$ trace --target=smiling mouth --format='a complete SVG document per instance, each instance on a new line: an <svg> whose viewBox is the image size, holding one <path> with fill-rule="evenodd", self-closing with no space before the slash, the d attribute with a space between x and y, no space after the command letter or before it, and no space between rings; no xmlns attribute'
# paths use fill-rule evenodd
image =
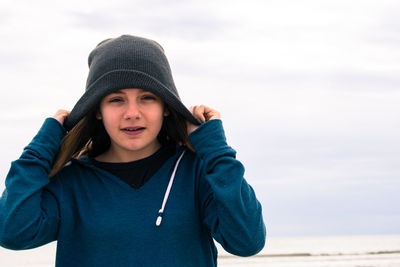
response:
<svg viewBox="0 0 400 267"><path fill-rule="evenodd" d="M132 136L141 135L139 134L143 133L146 128L144 127L126 127L128 128L124 128L120 130L127 135Z"/></svg>
<svg viewBox="0 0 400 267"><path fill-rule="evenodd" d="M142 127L136 127L132 128L123 128L122 131L134 132L137 131L143 130L146 128Z"/></svg>

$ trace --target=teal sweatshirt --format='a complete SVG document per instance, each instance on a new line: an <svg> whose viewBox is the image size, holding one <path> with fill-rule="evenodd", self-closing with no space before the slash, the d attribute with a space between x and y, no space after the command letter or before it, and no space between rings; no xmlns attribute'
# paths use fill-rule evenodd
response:
<svg viewBox="0 0 400 267"><path fill-rule="evenodd" d="M52 118L47 118L39 132L24 150L20 158L12 163L6 181L6 187L0 199L0 245L9 249L19 250L34 248L57 240L56 266L60 267L83 266L87 267L118 266L217 266L217 253L214 240L220 243L226 251L239 256L248 256L256 254L263 248L266 236L261 207L252 188L243 177L245 167L235 158L236 152L227 144L221 120L212 120L203 124L188 137L196 152L191 151L184 147L178 147L176 155L172 156L140 189L134 189L119 178L106 171L94 166L87 157L72 160L52 179L48 178L52 162L56 155L61 141L66 132L60 123ZM163 216L160 225L156 225L158 216ZM168 184L172 184L169 194L167 192ZM163 213L159 212L165 202Z"/></svg>

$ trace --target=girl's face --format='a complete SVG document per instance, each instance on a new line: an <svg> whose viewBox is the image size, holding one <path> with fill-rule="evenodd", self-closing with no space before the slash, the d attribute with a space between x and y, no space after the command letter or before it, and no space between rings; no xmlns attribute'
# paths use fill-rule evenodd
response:
<svg viewBox="0 0 400 267"><path fill-rule="evenodd" d="M97 119L102 119L105 128L111 140L111 145L109 149L105 154L109 160L117 162L124 162L131 161L147 157L156 152L160 147L157 137L162 126L164 116L168 115L160 98L152 93L141 89L123 89L110 94L103 98L100 104L100 110L97 115Z"/></svg>

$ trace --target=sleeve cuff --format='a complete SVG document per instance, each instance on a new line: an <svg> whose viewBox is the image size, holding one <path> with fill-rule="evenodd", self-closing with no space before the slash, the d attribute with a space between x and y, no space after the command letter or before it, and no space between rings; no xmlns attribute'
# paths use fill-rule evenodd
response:
<svg viewBox="0 0 400 267"><path fill-rule="evenodd" d="M41 157L47 159L52 160L57 153L61 142L66 133L66 131L62 125L54 118L47 118L44 122L36 136L35 136L31 142L25 149L36 151Z"/></svg>
<svg viewBox="0 0 400 267"><path fill-rule="evenodd" d="M226 138L221 119L213 119L201 125L194 131L189 135L189 140L192 146L195 150L200 156L228 147L226 140Z"/></svg>
<svg viewBox="0 0 400 267"><path fill-rule="evenodd" d="M49 139L60 140L64 137L67 132L64 127L63 127L59 121L51 117L48 118L47 117L40 129L38 135L38 137L44 136L47 140Z"/></svg>

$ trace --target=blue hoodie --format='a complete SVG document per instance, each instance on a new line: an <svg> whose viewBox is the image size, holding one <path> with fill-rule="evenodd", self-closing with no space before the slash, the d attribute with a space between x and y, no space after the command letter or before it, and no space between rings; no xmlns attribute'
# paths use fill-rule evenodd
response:
<svg viewBox="0 0 400 267"><path fill-rule="evenodd" d="M221 120L212 120L205 123L189 135L189 139L196 152L191 151L184 147L179 147L174 155L140 189L134 189L117 177L106 171L94 166L87 157L72 160L52 179L48 178L52 162L58 151L60 142L65 134L65 129L54 118L48 118L32 141L24 150L20 158L12 163L10 170L6 179L6 188L0 199L0 245L6 248L17 250L33 248L57 240L56 267L86 266L217 266L217 253L214 240L220 243L226 251L239 256L248 256L256 254L264 247L266 233L262 217L261 206L252 188L243 177L245 167L235 158L236 152L227 145Z"/></svg>

